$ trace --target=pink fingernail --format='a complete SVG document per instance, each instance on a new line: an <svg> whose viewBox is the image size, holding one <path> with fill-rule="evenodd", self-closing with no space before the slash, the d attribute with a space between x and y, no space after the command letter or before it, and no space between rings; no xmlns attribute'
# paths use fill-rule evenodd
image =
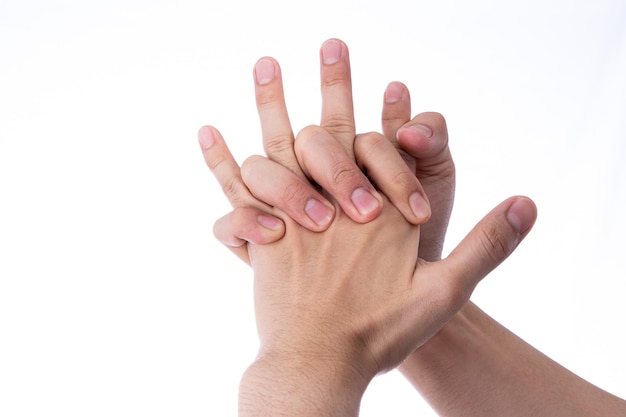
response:
<svg viewBox="0 0 626 417"><path fill-rule="evenodd" d="M324 65L331 65L337 62L341 59L342 45L338 42L334 40L328 40L323 44L322 49L322 57Z"/></svg>
<svg viewBox="0 0 626 417"><path fill-rule="evenodd" d="M200 144L203 149L208 149L215 143L215 139L212 130L209 128L204 128L199 131L198 135L198 139Z"/></svg>
<svg viewBox="0 0 626 417"><path fill-rule="evenodd" d="M519 234L524 235L532 226L536 218L536 205L529 199L521 197L516 200L508 209L506 215L507 219L509 222Z"/></svg>
<svg viewBox="0 0 626 417"><path fill-rule="evenodd" d="M385 92L385 96L384 98L386 103L391 104L400 101L402 98L404 91L401 84L397 82L391 82L388 86Z"/></svg>
<svg viewBox="0 0 626 417"><path fill-rule="evenodd" d="M316 224L320 226L324 226L330 222L333 216L333 211L328 207L324 204L319 201L314 199L310 199L305 206L305 212Z"/></svg>
<svg viewBox="0 0 626 417"><path fill-rule="evenodd" d="M272 216L260 214L257 218L258 223L262 226L268 229L276 231L277 230L281 229L282 225L282 222L278 219Z"/></svg>
<svg viewBox="0 0 626 417"><path fill-rule="evenodd" d="M351 197L352 202L359 212L360 214L365 215L369 214L380 207L380 202L371 193L366 190L362 188L357 188L353 193Z"/></svg>
<svg viewBox="0 0 626 417"><path fill-rule="evenodd" d="M431 216L431 211L429 203L424 199L420 193L416 192L410 196L409 201L412 210L415 215L419 219L427 219Z"/></svg>
<svg viewBox="0 0 626 417"><path fill-rule="evenodd" d="M260 59L255 66L255 70L256 80L259 85L263 85L267 84L273 80L275 76L275 71L274 62L268 59Z"/></svg>

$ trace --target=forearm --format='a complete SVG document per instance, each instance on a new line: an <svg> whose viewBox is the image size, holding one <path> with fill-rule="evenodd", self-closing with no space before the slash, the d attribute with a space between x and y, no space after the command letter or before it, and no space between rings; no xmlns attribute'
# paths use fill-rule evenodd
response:
<svg viewBox="0 0 626 417"><path fill-rule="evenodd" d="M596 387L567 370L507 330L473 304L469 304L436 336L410 356L400 368L403 373L441 416L505 416L510 417L533 416L544 416L559 417L626 415L626 402Z"/></svg>
<svg viewBox="0 0 626 417"><path fill-rule="evenodd" d="M283 358L274 357L258 359L245 372L241 380L239 396L239 417L264 416L290 416L343 417L358 416L361 399L368 382L352 368L341 363L330 363L326 361L290 357Z"/></svg>

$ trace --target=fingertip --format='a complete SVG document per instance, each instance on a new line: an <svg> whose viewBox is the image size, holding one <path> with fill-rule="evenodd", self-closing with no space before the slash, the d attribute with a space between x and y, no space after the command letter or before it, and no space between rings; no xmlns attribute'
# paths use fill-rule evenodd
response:
<svg viewBox="0 0 626 417"><path fill-rule="evenodd" d="M514 200L507 210L506 215L507 220L518 234L523 236L527 234L533 226L537 217L537 208L534 202L529 197L520 196L513 199Z"/></svg>
<svg viewBox="0 0 626 417"><path fill-rule="evenodd" d="M409 204L417 220L417 224L421 224L426 223L430 219L431 215L431 208L429 203L420 192L414 192L409 198Z"/></svg>
<svg viewBox="0 0 626 417"><path fill-rule="evenodd" d="M210 148L215 142L214 128L208 126L204 126L199 129L198 134L198 141L202 149L206 150Z"/></svg>
<svg viewBox="0 0 626 417"><path fill-rule="evenodd" d="M396 135L396 138L402 149L411 155L418 158L430 158L436 156L446 148L448 143L448 136L445 118L441 114L433 112L426 112L418 115L399 129Z"/></svg>
<svg viewBox="0 0 626 417"><path fill-rule="evenodd" d="M272 58L268 57L261 57L256 63L254 67L254 78L257 84L260 86L268 84L275 79L278 72L278 65L277 61Z"/></svg>
<svg viewBox="0 0 626 417"><path fill-rule="evenodd" d="M397 102L402 100L406 93L408 95L408 90L406 86L400 82L394 81L389 83L385 91L384 98L386 104L393 104Z"/></svg>
<svg viewBox="0 0 626 417"><path fill-rule="evenodd" d="M263 227L272 231L278 231L284 228L284 225L282 221L276 217L264 214L260 214L257 218L257 222Z"/></svg>
<svg viewBox="0 0 626 417"><path fill-rule="evenodd" d="M351 200L357 210L361 216L368 218L382 209L383 201L379 194L372 190L371 191L361 187L354 190L351 196Z"/></svg>

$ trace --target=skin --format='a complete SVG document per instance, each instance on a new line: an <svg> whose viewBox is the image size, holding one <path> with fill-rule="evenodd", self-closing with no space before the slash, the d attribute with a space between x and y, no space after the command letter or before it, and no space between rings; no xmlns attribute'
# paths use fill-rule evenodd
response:
<svg viewBox="0 0 626 417"><path fill-rule="evenodd" d="M322 47L322 84L323 106L321 126L309 126L300 132L294 146L288 118L268 117L262 108L273 101L259 99L272 88L278 110L268 114L286 114L279 78L260 77L257 70L257 101L263 127L265 145L268 138L282 138L284 145L265 146L269 158L255 157L247 160L240 172L218 131L208 126L200 131L200 141L206 161L238 212L248 213L237 219L250 221L248 228L240 228L233 213L216 224L216 235L232 245L238 255L251 264L255 272L255 302L261 346L258 357L243 377L240 394L240 415L263 415L270 412L282 415L357 415L360 398L370 380L377 374L397 366L436 333L464 305L477 282L510 253L530 229L535 217L535 208L531 201L521 197L509 199L494 209L444 261L430 262L417 258L416 253L435 258L443 240L421 249L418 224L429 219L430 210L424 210L423 188L414 184L415 172L443 172L432 167L446 165L447 141L437 152L438 141L429 141L433 135L414 133L425 130L407 127L407 132L397 131L398 142L415 140L408 149L430 155L426 164L415 164L410 175L403 174L405 163L399 175L389 175L389 169L397 169L398 161L388 149L395 149L391 134L407 111L393 111L393 104L406 103L408 98L388 90L383 126L384 135L376 134L354 135L347 49L343 43L331 40ZM283 185L313 177L323 190L332 190L338 181L345 191L322 193L334 207L330 221L312 232L296 219L302 219L302 203L296 205L295 220L276 208L258 201L265 194L258 188L267 183L253 184L255 178L276 178L277 174L289 179ZM384 194L373 193L357 174L324 176L333 170L315 171L317 165L307 161L308 145L321 144L345 150L334 163L343 164L342 174L350 171L352 154ZM363 190L383 204L355 204L355 190ZM325 200L304 187L296 189L326 206ZM445 229L448 214L443 213L433 224ZM436 200L451 206L451 198L442 191ZM258 245L268 236L283 236L272 244ZM433 175L431 184L440 183L445 177ZM260 219L268 213L276 217L275 222ZM416 192L423 200L417 204L411 199ZM301 173L291 159L292 148ZM311 198L295 198L289 201L306 202ZM441 126L432 126L430 131L441 132ZM497 258L491 253L494 246L499 250ZM448 189L454 189L446 173ZM335 51L326 52L330 42ZM498 230L496 241L489 238ZM387 189L396 199L387 198Z"/></svg>
<svg viewBox="0 0 626 417"><path fill-rule="evenodd" d="M626 415L626 402L596 387L570 372L529 345L499 324L469 301L438 333L401 363L400 370L441 416L534 416L539 415L562 416L589 416ZM436 114L423 114L410 121L410 100L406 89L401 83L391 83L387 88L383 110L383 132L389 141L401 147L400 152L420 180L430 199L433 213L429 221L422 226L419 253L420 259L439 260L454 195L454 166L447 144L447 135L443 118ZM510 234L510 228L523 232L534 218L534 206L524 199L514 199L506 214L508 224L503 221L502 210L495 209L477 227L481 232L486 265L504 259L514 245L515 236ZM236 218L237 213L249 210L243 208L233 211L229 229L216 229L221 236L243 236L258 227L252 219ZM276 233L257 237L267 243L282 237L282 223L276 220ZM316 384L306 381L301 389L309 389ZM280 367L271 366L267 373L280 372ZM343 378L332 379L344 383ZM317 384L323 387L327 380ZM327 398L328 403L337 404Z"/></svg>

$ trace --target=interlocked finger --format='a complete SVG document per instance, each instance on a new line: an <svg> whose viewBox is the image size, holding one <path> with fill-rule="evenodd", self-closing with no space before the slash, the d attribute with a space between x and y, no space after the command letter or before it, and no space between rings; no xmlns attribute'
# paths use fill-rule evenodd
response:
<svg viewBox="0 0 626 417"><path fill-rule="evenodd" d="M268 158L286 167L303 180L304 176L298 164L293 149L294 137L285 102L280 65L272 58L264 57L257 62L254 69L256 103L261 125L264 149Z"/></svg>
<svg viewBox="0 0 626 417"><path fill-rule="evenodd" d="M200 143L205 161L207 165L217 180L230 203L233 208L244 207L254 207L268 210L271 208L254 198L243 181L241 175L239 166L232 155L219 131L211 126L206 126L201 128L198 134L198 138Z"/></svg>
<svg viewBox="0 0 626 417"><path fill-rule="evenodd" d="M350 64L347 46L342 41L335 39L330 39L323 44L320 52L321 70L321 83L322 105L321 126L335 138L347 151L349 155L353 157L353 144L356 131L353 107L352 88Z"/></svg>

